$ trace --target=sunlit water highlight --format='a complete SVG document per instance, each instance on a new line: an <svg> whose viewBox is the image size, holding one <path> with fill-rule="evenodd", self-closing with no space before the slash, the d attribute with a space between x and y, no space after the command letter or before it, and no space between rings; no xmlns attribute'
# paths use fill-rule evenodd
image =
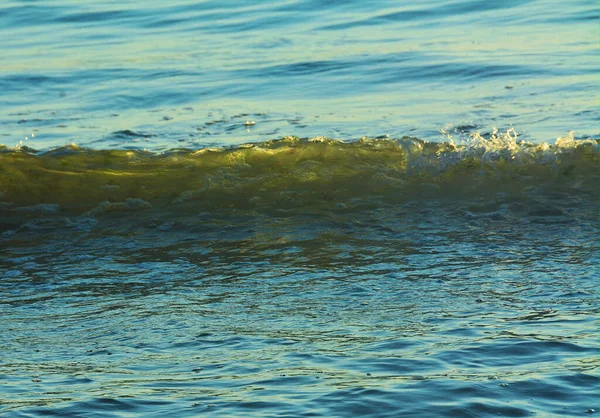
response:
<svg viewBox="0 0 600 418"><path fill-rule="evenodd" d="M122 2L41 1L4 1L0 7L0 90L0 252L0 413L6 416L360 416L387 417L584 416L600 409L600 303L600 137L598 129L598 8L595 2L513 1L428 1L413 5L390 2Z"/></svg>

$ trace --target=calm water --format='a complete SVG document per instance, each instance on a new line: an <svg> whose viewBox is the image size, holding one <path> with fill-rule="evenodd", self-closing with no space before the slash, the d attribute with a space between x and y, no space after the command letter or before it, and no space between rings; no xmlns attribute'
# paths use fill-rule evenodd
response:
<svg viewBox="0 0 600 418"><path fill-rule="evenodd" d="M600 413L600 9L596 1L470 1L374 2L262 1L8 1L0 3L0 213L0 415L12 417L48 416L97 417L144 416L387 417L586 416Z"/></svg>
<svg viewBox="0 0 600 418"><path fill-rule="evenodd" d="M417 4L382 0L374 2L280 1L257 2L242 1L107 1L88 2L61 0L17 1L5 0L0 7L0 29L2 60L0 72L0 143L13 146L28 137L26 145L38 149L75 143L96 148L137 148L162 149L241 143L294 135L308 137L320 135L346 140L390 134L393 138L409 134L428 140L438 140L440 129L463 131L516 128L525 140L550 141L573 130L579 138L599 135L600 43L599 9L596 0L575 0L567 6L560 1L451 1L429 0ZM122 130L137 132L134 136L119 135ZM257 122L249 130L243 125L246 121Z"/></svg>

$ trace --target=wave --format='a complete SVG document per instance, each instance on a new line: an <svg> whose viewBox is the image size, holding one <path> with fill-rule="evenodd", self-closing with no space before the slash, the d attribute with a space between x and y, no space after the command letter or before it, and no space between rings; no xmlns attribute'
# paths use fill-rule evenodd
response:
<svg viewBox="0 0 600 418"><path fill-rule="evenodd" d="M158 205L175 211L179 207L228 207L262 209L326 206L341 208L357 207L368 202L402 202L417 199L473 197L489 195L533 193L540 190L562 191L596 197L600 195L600 140L576 140L572 133L551 143L534 144L520 141L513 129L503 133L495 131L488 135L474 134L462 144L455 144L450 136L446 142L436 143L409 137L399 139L367 138L351 143L322 137L306 138L291 137L227 148L207 148L198 150L176 149L161 153L124 150L93 150L71 145L44 152L24 148L0 147L0 211L14 213L90 213L144 210Z"/></svg>

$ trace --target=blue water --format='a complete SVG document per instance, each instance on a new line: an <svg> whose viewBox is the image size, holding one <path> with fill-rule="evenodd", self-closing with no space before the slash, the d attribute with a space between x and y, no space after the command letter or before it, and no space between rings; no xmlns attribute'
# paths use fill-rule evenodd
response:
<svg viewBox="0 0 600 418"><path fill-rule="evenodd" d="M600 8L596 0L420 1L227 1L6 0L0 3L0 266L0 415L11 417L217 416L222 417L380 417L595 416L600 410Z"/></svg>
<svg viewBox="0 0 600 418"><path fill-rule="evenodd" d="M2 61L0 72L0 142L11 147L27 139L26 145L39 149L75 143L96 148L136 148L163 149L261 141L291 135L304 137L325 136L345 140L384 135L399 137L409 134L427 140L441 140L440 130L464 132L514 128L528 141L551 141L574 130L577 138L596 137L600 134L598 105L600 56L598 48L600 33L598 2L581 0L564 4L557 1L428 1L417 3L384 1L370 2L271 1L267 2L129 1L9 1L0 4L0 30ZM141 135L124 139L113 133L126 129ZM244 126L246 121L257 122L251 128Z"/></svg>

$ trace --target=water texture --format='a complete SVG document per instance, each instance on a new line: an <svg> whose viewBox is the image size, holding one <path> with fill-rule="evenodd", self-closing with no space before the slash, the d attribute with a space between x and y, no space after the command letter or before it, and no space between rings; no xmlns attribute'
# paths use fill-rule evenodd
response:
<svg viewBox="0 0 600 418"><path fill-rule="evenodd" d="M425 1L419 2L229 1L31 1L0 3L0 281L0 415L9 417L66 416L73 417L184 416L251 417L382 417L593 416L600 411L600 253L599 8L595 1Z"/></svg>
<svg viewBox="0 0 600 418"><path fill-rule="evenodd" d="M345 140L388 134L396 139L408 134L430 141L440 139L439 130L446 128L464 131L516 128L525 140L549 142L574 130L577 138L598 137L600 11L595 0L579 0L566 5L557 1L425 1L418 4L387 1L365 2L288 1L250 2L144 1L7 1L0 4L0 36L3 40L0 76L0 142L11 147L23 141L32 148L41 149L72 143L95 148L130 148L167 149L183 146L189 148L267 140L293 135L304 137L324 136ZM144 134L131 137L118 134L127 130ZM248 121L257 123L249 128L243 124Z"/></svg>

